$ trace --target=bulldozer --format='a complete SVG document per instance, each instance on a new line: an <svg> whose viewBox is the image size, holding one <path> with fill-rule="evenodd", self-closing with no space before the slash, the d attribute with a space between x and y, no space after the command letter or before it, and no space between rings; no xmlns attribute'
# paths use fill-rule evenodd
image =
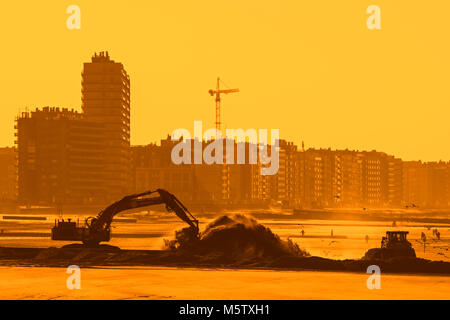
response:
<svg viewBox="0 0 450 320"><path fill-rule="evenodd" d="M55 220L55 224L52 230L52 240L63 241L81 241L86 247L96 247L102 242L111 240L111 224L115 215L126 210L154 205L165 204L166 208L168 212L173 212L182 220L186 222L189 226L183 233L185 236L193 240L197 239L199 232L198 221L181 202L178 198L169 192L163 189L156 189L158 190L129 195L110 205L99 213L96 217L90 217L86 219L84 225L74 222L70 219Z"/></svg>
<svg viewBox="0 0 450 320"><path fill-rule="evenodd" d="M368 250L363 258L363 259L368 260L386 260L399 257L406 257L415 258L416 254L414 249L411 244L407 239L408 231L387 231L386 236L382 237L381 248L373 248Z"/></svg>

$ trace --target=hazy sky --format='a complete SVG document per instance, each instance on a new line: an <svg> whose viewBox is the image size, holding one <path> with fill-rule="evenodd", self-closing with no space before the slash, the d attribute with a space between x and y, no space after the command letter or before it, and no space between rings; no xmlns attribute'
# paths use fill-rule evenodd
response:
<svg viewBox="0 0 450 320"><path fill-rule="evenodd" d="M449 20L450 4L449 0L391 1L374 0L334 1L248 1L238 0L216 1L106 1L49 1L3 2L0 11L1 53L1 92L0 145L11 146L14 140L13 120L20 110L48 105L80 109L81 71L83 62L89 61L95 51L108 50L112 58L123 63L131 78L132 144L143 144L158 141L177 128L186 128L193 132L193 120L203 120L205 128L213 127L215 114L214 99L208 95L218 75L231 87L240 87L241 93L225 96L223 102L223 123L228 128L279 128L281 137L309 147L322 147L379 150L407 159L450 160L450 110L450 24ZM66 26L66 9L71 3L81 7L81 30L68 30ZM374 3L381 8L382 30L368 30L366 8Z"/></svg>

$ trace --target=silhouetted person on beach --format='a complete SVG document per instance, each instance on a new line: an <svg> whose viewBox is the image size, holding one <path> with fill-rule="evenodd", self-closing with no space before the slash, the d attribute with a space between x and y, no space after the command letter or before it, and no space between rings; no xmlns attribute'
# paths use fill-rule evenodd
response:
<svg viewBox="0 0 450 320"><path fill-rule="evenodd" d="M423 243L424 251L425 253L426 245L426 236L424 232L422 232L421 235L421 239Z"/></svg>
<svg viewBox="0 0 450 320"><path fill-rule="evenodd" d="M331 229L331 235L332 239L334 235L333 233L333 229Z"/></svg>
<svg viewBox="0 0 450 320"><path fill-rule="evenodd" d="M367 235L366 234L365 239L365 240L367 244L369 240L369 236Z"/></svg>

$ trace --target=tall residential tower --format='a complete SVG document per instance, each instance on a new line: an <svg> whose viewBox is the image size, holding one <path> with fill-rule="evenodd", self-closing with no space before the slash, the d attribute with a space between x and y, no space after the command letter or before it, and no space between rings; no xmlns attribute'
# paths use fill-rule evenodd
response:
<svg viewBox="0 0 450 320"><path fill-rule="evenodd" d="M104 148L104 166L102 170L108 178L105 186L109 196L112 199L116 199L122 196L128 192L131 174L130 169L130 79L122 64L114 61L110 59L108 52L101 52L92 56L92 61L88 63L84 63L84 69L82 75L82 109L87 121L97 122L102 124L104 133L106 137Z"/></svg>

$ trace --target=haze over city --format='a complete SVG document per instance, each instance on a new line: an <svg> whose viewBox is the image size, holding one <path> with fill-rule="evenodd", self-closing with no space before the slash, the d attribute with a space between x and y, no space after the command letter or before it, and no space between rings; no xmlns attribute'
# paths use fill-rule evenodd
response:
<svg viewBox="0 0 450 320"><path fill-rule="evenodd" d="M0 16L0 29L15 31L3 33L4 46L2 75L2 96L3 114L0 120L0 146L12 146L14 138L12 121L19 111L48 105L80 109L80 83L82 62L88 61L94 51L108 50L117 60L124 63L131 78L131 144L144 144L158 141L177 128L191 129L194 120L202 120L207 128L214 128L214 101L207 93L218 75L231 87L240 87L240 94L226 96L223 101L223 126L231 128L280 128L280 137L307 147L370 150L375 149L408 160L450 160L450 149L444 146L450 135L447 124L449 101L450 48L445 40L450 28L445 19L450 6L445 0L428 4L414 2L407 5L390 1L377 1L383 9L383 29L373 33L366 28L364 12L370 1L362 1L358 4L317 1L312 3L287 2L282 4L265 1L254 3L228 1L226 5L204 1L173 4L138 3L124 11L120 3L78 1L83 17L82 29L72 32L64 28L66 3L31 3L21 7L17 2L4 4Z"/></svg>
<svg viewBox="0 0 450 320"><path fill-rule="evenodd" d="M2 114L0 126L0 299L61 299L177 300L146 302L146 310L170 319L240 317L292 319L306 308L294 299L449 299L450 286L450 170L449 125L450 84L449 1L366 0L350 1L249 0L156 2L152 1L27 1L3 3L0 11ZM334 306L329 309L335 318L340 309L348 319L349 309ZM398 308L399 318L407 318L409 308ZM116 308L98 308L102 318ZM375 308L382 315L387 314L385 308ZM284 300L283 305L267 299Z"/></svg>

